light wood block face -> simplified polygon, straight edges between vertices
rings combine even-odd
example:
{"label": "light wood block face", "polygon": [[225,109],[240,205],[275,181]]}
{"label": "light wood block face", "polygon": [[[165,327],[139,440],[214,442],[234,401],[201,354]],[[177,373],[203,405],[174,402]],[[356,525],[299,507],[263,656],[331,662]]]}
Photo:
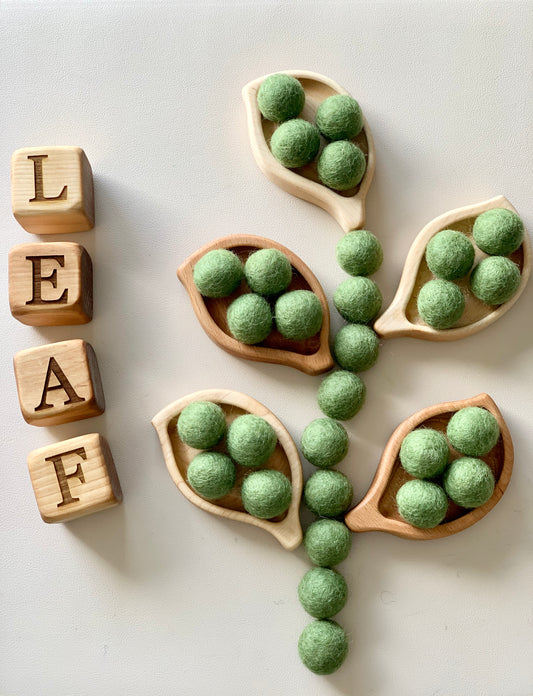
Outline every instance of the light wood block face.
{"label": "light wood block face", "polygon": [[23,416],[27,423],[39,426],[55,425],[100,415],[105,410],[105,402],[95,353],[91,345],[80,339],[75,339],[32,348],[18,352],[14,357],[14,367],[20,405]]}
{"label": "light wood block face", "polygon": [[81,245],[69,242],[25,243],[14,247],[9,251],[9,300],[12,315],[22,323],[34,326],[71,325],[91,322],[93,309],[92,264],[89,254]]}
{"label": "light wood block face", "polygon": [[35,496],[42,519],[48,523],[62,522],[93,513],[118,504],[122,499],[122,492],[109,446],[106,440],[100,434],[89,434],[67,440],[35,450],[28,455],[28,465]]}
{"label": "light wood block face", "polygon": [[20,149],[13,154],[11,164],[12,207],[15,218],[28,232],[39,234],[57,234],[87,231],[94,227],[94,197],[92,172],[90,164],[83,150],[79,147],[67,146],[28,147]]}

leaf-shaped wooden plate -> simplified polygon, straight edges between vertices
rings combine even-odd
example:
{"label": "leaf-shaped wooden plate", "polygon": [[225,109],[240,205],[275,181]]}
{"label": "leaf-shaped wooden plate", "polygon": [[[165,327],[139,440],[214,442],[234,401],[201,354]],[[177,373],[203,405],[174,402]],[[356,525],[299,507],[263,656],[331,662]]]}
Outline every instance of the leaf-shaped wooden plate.
{"label": "leaf-shaped wooden plate", "polygon": [[[373,138],[367,121],[363,117],[363,130],[352,141],[362,149],[366,159],[366,170],[363,178],[359,185],[347,191],[337,192],[320,183],[317,171],[316,161],[297,169],[287,169],[274,158],[269,148],[270,138],[278,125],[263,118],[257,104],[257,91],[267,75],[250,82],[243,89],[243,97],[246,107],[250,142],[255,159],[262,172],[273,182],[289,193],[321,207],[334,217],[339,224],[346,232],[363,226],[365,218],[365,199],[373,177],[375,166],[375,154]],[[296,70],[284,71],[299,80],[305,90],[305,105],[300,117],[314,123],[318,106],[325,99],[336,94],[348,94],[345,90],[329,78],[313,72]],[[327,142],[322,139],[321,150]]]}
{"label": "leaf-shaped wooden plate", "polygon": [[[375,531],[384,531],[402,537],[412,539],[437,539],[454,534],[472,525],[483,517],[495,506],[502,496],[510,480],[514,458],[513,443],[507,426],[499,410],[493,400],[486,393],[465,400],[441,403],[424,409],[416,413],[399,425],[390,438],[383,453],[374,479],[364,499],[345,516],[346,525],[354,532]],[[473,510],[467,510],[450,501],[445,519],[440,525],[431,529],[419,529],[405,522],[398,513],[396,502],[396,495],[400,487],[408,480],[413,478],[403,468],[399,459],[399,451],[403,440],[410,431],[421,426],[435,429],[445,434],[448,422],[455,412],[469,406],[478,406],[486,409],[496,417],[500,428],[500,437],[496,445],[488,454],[481,458],[489,465],[494,475],[496,483],[493,495],[487,503]],[[463,456],[451,448],[452,459]]]}
{"label": "leaf-shaped wooden plate", "polygon": [[491,324],[511,308],[524,290],[530,274],[532,258],[531,242],[526,230],[522,244],[509,258],[518,265],[522,278],[518,290],[510,300],[499,306],[490,306],[477,299],[469,290],[469,275],[455,282],[461,287],[465,298],[465,311],[455,327],[444,330],[435,329],[425,324],[418,312],[417,305],[418,294],[423,285],[434,277],[427,265],[425,258],[425,250],[431,238],[443,229],[453,229],[463,233],[473,242],[476,252],[474,265],[487,256],[476,246],[472,236],[472,229],[476,218],[482,213],[493,208],[505,208],[516,213],[515,209],[505,197],[499,196],[482,203],[453,210],[438,217],[425,226],[415,239],[408,254],[398,289],[391,304],[375,323],[374,330],[383,338],[410,336],[433,341],[449,341],[463,338],[478,332]]}
{"label": "leaf-shaped wooden plate", "polygon": [[[329,337],[330,321],[328,303],[324,292],[318,280],[304,262],[287,248],[276,242],[259,236],[236,234],[217,239],[196,251],[179,267],[177,274],[188,293],[194,310],[202,326],[210,338],[218,345],[232,355],[254,361],[279,364],[290,366],[312,375],[320,374],[329,370],[334,366],[329,347]],[[315,293],[321,302],[323,313],[323,323],[320,332],[309,339],[297,341],[284,338],[275,328],[264,341],[256,345],[246,345],[236,340],[229,331],[226,318],[227,308],[239,295],[250,291],[244,280],[238,289],[228,297],[220,298],[205,298],[196,289],[193,278],[193,269],[198,260],[209,251],[222,248],[228,249],[238,255],[243,262],[257,249],[268,248],[278,249],[287,256],[292,266],[293,272],[292,280],[288,290],[306,289]]]}
{"label": "leaf-shaped wooden plate", "polygon": [[[288,431],[272,412],[253,398],[239,392],[222,389],[212,389],[192,393],[168,405],[153,418],[152,423],[158,434],[167,468],[173,481],[182,494],[191,502],[201,509],[221,517],[239,521],[259,527],[269,532],[288,550],[294,550],[302,541],[302,533],[299,517],[299,508],[302,490],[302,466],[297,449]],[[215,501],[208,501],[197,494],[187,483],[187,469],[191,461],[200,451],[186,445],[179,437],[177,430],[177,422],[179,415],[187,405],[200,400],[214,402],[221,406],[225,414],[228,425],[238,416],[249,413],[262,417],[273,427],[278,439],[276,449],[263,468],[276,469],[288,477],[292,486],[292,501],[286,513],[270,520],[256,518],[245,511],[240,496],[240,487],[243,477],[252,470],[236,465],[237,479],[234,488],[225,496]],[[223,442],[212,449],[218,451],[225,451]]]}

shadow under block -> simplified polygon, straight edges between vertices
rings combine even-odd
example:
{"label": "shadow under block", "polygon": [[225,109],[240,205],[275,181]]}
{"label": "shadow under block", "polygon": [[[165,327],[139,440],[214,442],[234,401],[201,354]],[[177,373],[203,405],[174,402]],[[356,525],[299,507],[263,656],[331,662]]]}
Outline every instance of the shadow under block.
{"label": "shadow under block", "polygon": [[9,250],[9,302],[12,315],[23,324],[35,326],[46,326],[84,324],[92,320],[93,308],[93,279],[91,258],[85,248],[74,242],[44,242],[18,245]]}
{"label": "shadow under block", "polygon": [[28,467],[37,503],[42,519],[48,523],[62,522],[93,513],[118,504],[122,501],[122,492],[109,446],[106,440],[100,434],[88,434],[60,442],[32,451],[28,456]]}
{"label": "shadow under block", "polygon": [[100,415],[105,410],[105,401],[95,353],[91,345],[80,339],[74,339],[23,350],[14,355],[14,368],[20,406],[25,421],[31,425],[42,426],[56,425]]}
{"label": "shadow under block", "polygon": [[12,207],[15,218],[28,232],[39,234],[58,234],[88,231],[94,227],[94,197],[92,172],[90,164],[82,148],[71,146],[48,146],[17,149],[12,156],[11,170]]}

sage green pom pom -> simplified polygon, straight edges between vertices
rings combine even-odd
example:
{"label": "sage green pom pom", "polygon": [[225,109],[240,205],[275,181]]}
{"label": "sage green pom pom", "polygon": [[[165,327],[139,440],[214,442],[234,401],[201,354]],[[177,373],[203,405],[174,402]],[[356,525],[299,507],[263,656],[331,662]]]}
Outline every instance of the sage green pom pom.
{"label": "sage green pom pom", "polygon": [[227,437],[227,449],[232,459],[242,466],[256,468],[265,464],[275,450],[277,439],[275,431],[269,423],[261,417],[251,414],[244,414],[236,418],[229,426]]}
{"label": "sage green pom pom", "polygon": [[453,461],[450,466],[445,472],[443,478],[444,487],[447,494],[456,504],[466,508],[475,508],[484,504],[491,498],[494,491],[495,483],[493,474],[489,466],[482,459],[463,457]]}
{"label": "sage green pom pom", "polygon": [[312,672],[319,675],[328,675],[340,668],[348,653],[348,639],[344,630],[335,622],[331,620],[316,620],[305,628],[299,638],[298,649],[300,657],[304,665]]}
{"label": "sage green pom pom", "polygon": [[362,276],[357,276],[345,280],[338,286],[334,294],[334,303],[336,308],[343,318],[352,323],[365,324],[373,320],[380,311],[382,302],[382,295],[376,283],[370,279]]}
{"label": "sage green pom pom", "polygon": [[304,537],[304,544],[308,555],[312,563],[318,566],[325,567],[330,567],[338,564],[345,560],[350,552],[352,539],[351,534],[347,527],[342,523],[336,520],[324,519],[319,519],[310,525],[307,530]]}
{"label": "sage green pom pom", "polygon": [[346,581],[340,573],[332,569],[316,567],[308,571],[301,580],[298,587],[298,597],[305,611],[315,618],[321,619],[330,618],[342,610],[346,603],[348,594]]}
{"label": "sage green pom pom", "polygon": [[399,513],[406,522],[418,528],[425,529],[433,528],[442,522],[446,515],[448,504],[448,499],[443,489],[436,484],[425,480],[413,479],[405,483],[398,491],[396,498]]}
{"label": "sage green pom pom", "polygon": [[309,423],[302,434],[301,443],[301,448],[305,458],[312,464],[320,468],[327,468],[336,465],[346,456],[349,444],[348,439],[348,434],[343,426],[330,418],[318,418]]}
{"label": "sage green pom pom", "polygon": [[327,98],[319,106],[316,113],[316,123],[320,131],[324,137],[332,141],[343,140],[350,140],[360,133],[363,126],[363,118],[361,109],[357,101],[348,95],[337,94]]}
{"label": "sage green pom pom", "polygon": [[350,141],[336,141],[326,146],[318,159],[317,170],[321,182],[331,189],[341,191],[350,189],[358,185],[362,179],[366,169],[366,159],[360,148]]}
{"label": "sage green pom pom", "polygon": [[353,488],[348,478],[341,472],[334,470],[319,470],[312,475],[308,480],[305,486],[304,493],[304,501],[307,507],[315,514],[322,517],[337,517],[346,511],[351,506],[353,495]]}
{"label": "sage green pom pom", "polygon": [[479,407],[466,407],[456,412],[451,418],[447,427],[447,436],[452,446],[462,454],[474,457],[481,457],[488,453],[497,443],[500,433],[499,425],[495,417],[486,409]]}
{"label": "sage green pom pom", "polygon": [[473,293],[477,298],[489,305],[499,305],[508,301],[517,291],[521,282],[521,275],[517,265],[504,256],[493,256],[482,260],[474,269],[470,278],[470,286]]}
{"label": "sage green pom pom", "polygon": [[490,255],[507,256],[517,249],[523,241],[524,227],[521,218],[513,212],[503,208],[495,208],[485,212],[476,218],[473,228],[473,236],[477,245],[481,250]]}
{"label": "sage green pom pom", "polygon": [[239,258],[233,253],[226,249],[216,249],[208,252],[198,260],[193,270],[193,280],[197,289],[203,296],[212,298],[225,297],[236,290],[244,276],[243,266]]}
{"label": "sage green pom pom", "polygon": [[217,499],[227,494],[234,487],[236,476],[235,466],[228,456],[219,452],[203,452],[194,457],[187,470],[187,480],[190,485],[198,494],[207,499],[212,500]]}
{"label": "sage green pom pom", "polygon": [[179,416],[177,424],[178,434],[182,441],[189,446],[198,449],[208,449],[218,443],[223,437],[226,431],[226,422],[223,410],[216,404],[206,401],[197,401],[190,404],[183,410]]}
{"label": "sage green pom pom", "polygon": [[306,290],[296,290],[281,295],[277,300],[275,306],[275,319],[278,331],[286,338],[297,340],[304,340],[313,336],[319,332],[322,326],[323,318],[323,312],[320,300],[313,292]]}
{"label": "sage green pom pom", "polygon": [[358,324],[353,324],[344,327],[336,334],[333,347],[335,359],[340,366],[345,369],[354,372],[358,372],[366,370],[373,366],[377,360],[379,352],[379,343],[378,338],[374,331],[367,326]]}
{"label": "sage green pom pom", "polygon": [[290,482],[286,476],[277,470],[265,469],[250,474],[244,479],[241,488],[241,497],[244,508],[252,516],[263,519],[270,519],[284,513],[289,507],[292,496],[292,490]]}
{"label": "sage green pom pom", "polygon": [[460,232],[448,229],[438,232],[429,242],[426,249],[426,262],[432,273],[439,278],[446,280],[452,280],[464,277],[470,270],[474,262],[475,252],[473,245],[467,237]]}
{"label": "sage green pom pom", "polygon": [[272,313],[269,303],[262,297],[253,293],[249,293],[240,296],[231,303],[227,310],[227,321],[229,330],[235,339],[245,344],[256,344],[261,342],[268,336],[272,329]]}
{"label": "sage green pom pom", "polygon": [[355,230],[349,232],[341,238],[336,247],[336,255],[338,263],[345,272],[353,276],[367,276],[371,275],[377,271],[381,265],[383,260],[383,253],[381,245],[379,241],[371,232],[364,230]]}
{"label": "sage green pom pom", "polygon": [[338,370],[334,372],[326,377],[322,382],[318,391],[318,404],[323,413],[333,419],[342,420],[342,421],[351,419],[360,410],[364,403],[366,394],[366,388],[364,382],[356,375],[351,372]]}
{"label": "sage green pom pom", "polygon": [[418,311],[424,322],[435,329],[447,329],[453,327],[463,314],[465,303],[464,297],[459,287],[455,284],[445,280],[438,279],[427,282],[420,290],[417,302]]}
{"label": "sage green pom pom", "polygon": [[272,154],[282,165],[288,168],[296,168],[305,165],[315,158],[318,152],[320,145],[320,137],[318,129],[314,125],[302,119],[292,119],[281,124],[275,131],[272,136],[270,144]]}
{"label": "sage green pom pom", "polygon": [[429,428],[422,428],[411,431],[402,442],[399,455],[403,468],[412,476],[423,479],[430,478],[442,473],[448,464],[449,456],[449,447],[445,436],[439,431]]}
{"label": "sage green pom pom", "polygon": [[282,73],[278,73],[266,77],[259,87],[257,95],[257,100],[259,109],[264,117],[268,120],[276,122],[282,122],[297,117],[303,109],[305,98],[305,92],[300,82],[295,78],[289,75]]}
{"label": "sage green pom pom", "polygon": [[271,248],[267,249],[260,249],[249,256],[245,264],[244,269],[245,276],[249,287],[254,292],[264,296],[272,296],[277,295],[287,289],[292,279],[292,268],[289,259],[278,249]]}

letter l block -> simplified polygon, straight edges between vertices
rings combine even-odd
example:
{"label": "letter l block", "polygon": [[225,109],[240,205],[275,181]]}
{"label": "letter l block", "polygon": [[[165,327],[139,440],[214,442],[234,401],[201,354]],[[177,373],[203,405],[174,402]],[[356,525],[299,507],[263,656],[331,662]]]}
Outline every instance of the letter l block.
{"label": "letter l block", "polygon": [[92,172],[90,164],[83,150],[79,147],[67,146],[48,146],[18,149],[12,156],[11,169],[12,207],[15,218],[28,232],[38,234],[56,234],[88,231],[94,227],[94,196]]}

